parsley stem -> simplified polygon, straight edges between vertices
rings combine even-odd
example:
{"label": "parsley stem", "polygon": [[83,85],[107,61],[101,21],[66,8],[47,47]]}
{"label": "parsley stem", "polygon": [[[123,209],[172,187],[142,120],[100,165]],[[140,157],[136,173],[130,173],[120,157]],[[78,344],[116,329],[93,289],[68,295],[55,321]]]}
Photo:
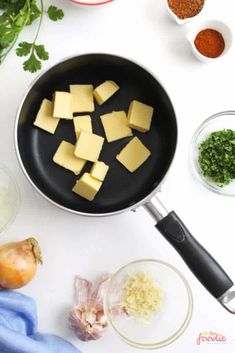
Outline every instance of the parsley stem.
{"label": "parsley stem", "polygon": [[40,30],[42,22],[44,9],[43,2],[43,0],[40,0],[40,18],[36,34],[32,43],[31,52],[31,56],[30,56],[31,58],[34,54],[35,48],[35,44],[37,40]]}
{"label": "parsley stem", "polygon": [[44,9],[43,2],[43,0],[40,0],[41,7],[40,9],[41,11],[40,18],[37,30],[33,43],[33,49],[34,47],[34,46],[38,37],[42,22]]}

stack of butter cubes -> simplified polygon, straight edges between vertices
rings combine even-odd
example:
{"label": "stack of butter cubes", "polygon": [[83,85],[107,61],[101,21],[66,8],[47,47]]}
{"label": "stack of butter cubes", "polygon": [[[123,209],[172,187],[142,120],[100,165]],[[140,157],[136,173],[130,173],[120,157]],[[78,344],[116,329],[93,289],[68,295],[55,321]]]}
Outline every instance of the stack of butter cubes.
{"label": "stack of butter cubes", "polygon": [[[73,120],[76,141],[75,145],[67,141],[63,140],[58,147],[53,157],[53,161],[60,166],[71,171],[76,175],[80,174],[88,161],[93,163],[90,171],[83,174],[76,182],[72,190],[74,192],[87,200],[92,201],[102,186],[109,169],[109,166],[99,159],[105,139],[104,137],[98,135],[93,132],[91,114],[95,109],[94,99],[98,105],[102,105],[109,99],[119,90],[119,86],[113,81],[106,81],[94,89],[92,84],[86,84],[70,85],[70,92],[66,92],[56,91],[53,96],[53,100],[44,99],[38,112],[34,125],[52,134],[54,134],[61,119]],[[141,132],[146,132],[150,130],[153,113],[154,109],[150,106],[134,99],[130,104],[127,116],[125,111],[115,111],[100,116],[107,142],[111,143],[120,139],[133,136],[132,128]],[[149,157],[151,153],[143,144],[138,137],[133,137],[129,143],[120,151],[116,158],[129,172],[135,172]],[[85,115],[74,116],[74,113],[81,113]]]}

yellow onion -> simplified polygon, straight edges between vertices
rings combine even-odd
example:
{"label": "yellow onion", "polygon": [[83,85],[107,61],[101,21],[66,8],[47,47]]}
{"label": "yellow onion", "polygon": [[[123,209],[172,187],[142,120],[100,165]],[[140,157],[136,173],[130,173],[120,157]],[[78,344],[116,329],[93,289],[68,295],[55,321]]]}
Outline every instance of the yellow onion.
{"label": "yellow onion", "polygon": [[20,242],[14,242],[6,244],[0,247],[0,289],[16,289],[21,287],[27,284],[34,276],[36,272],[38,263],[42,263],[41,252],[38,242],[34,238],[30,238]]}

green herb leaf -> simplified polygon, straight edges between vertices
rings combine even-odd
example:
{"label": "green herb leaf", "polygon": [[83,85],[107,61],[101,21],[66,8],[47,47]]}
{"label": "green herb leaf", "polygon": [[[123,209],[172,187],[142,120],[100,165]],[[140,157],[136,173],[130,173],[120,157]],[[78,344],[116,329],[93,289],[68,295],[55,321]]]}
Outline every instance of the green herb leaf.
{"label": "green herb leaf", "polygon": [[60,9],[55,6],[51,6],[49,7],[47,12],[49,17],[52,21],[56,21],[61,20],[64,16],[64,12]]}
{"label": "green herb leaf", "polygon": [[23,42],[19,44],[19,45],[16,52],[18,56],[26,56],[30,55],[28,60],[23,63],[23,66],[24,70],[33,73],[41,69],[41,60],[48,60],[49,56],[48,52],[45,49],[44,45],[37,45],[33,43]]}
{"label": "green herb leaf", "polygon": [[37,55],[39,59],[44,60],[48,60],[49,58],[49,54],[45,49],[44,45],[35,45],[35,48],[34,46]]}
{"label": "green herb leaf", "polygon": [[27,0],[0,0],[0,9],[6,10],[12,13],[13,14],[15,14],[19,12],[21,8],[25,5],[26,1]]}
{"label": "green herb leaf", "polygon": [[[0,43],[3,47],[7,47],[8,46],[14,41],[16,34],[17,33],[13,30],[11,31],[7,31],[7,29],[4,34],[2,34],[1,38],[0,39]],[[2,33],[3,33],[3,29],[2,28]]]}
{"label": "green herb leaf", "polygon": [[28,72],[34,73],[39,70],[41,69],[41,63],[36,57],[34,53],[35,52],[32,52],[28,60],[27,60],[23,63],[23,67],[25,71],[30,71]]}
{"label": "green herb leaf", "polygon": [[21,57],[29,55],[31,51],[32,47],[32,43],[25,42],[21,42],[20,44],[19,42],[18,48],[16,50],[16,54]]}

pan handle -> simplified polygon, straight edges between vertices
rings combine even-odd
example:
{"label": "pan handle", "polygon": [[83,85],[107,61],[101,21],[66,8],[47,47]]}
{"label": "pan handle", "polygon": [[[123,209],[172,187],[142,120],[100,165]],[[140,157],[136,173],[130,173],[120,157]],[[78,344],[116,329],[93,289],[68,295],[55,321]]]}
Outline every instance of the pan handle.
{"label": "pan handle", "polygon": [[158,199],[159,198],[155,197],[146,203],[145,207],[157,222],[156,227],[160,232],[176,250],[193,273],[207,290],[230,312],[235,314],[235,288],[232,281],[216,261],[199,243],[191,234],[184,224],[174,211],[169,213]]}

